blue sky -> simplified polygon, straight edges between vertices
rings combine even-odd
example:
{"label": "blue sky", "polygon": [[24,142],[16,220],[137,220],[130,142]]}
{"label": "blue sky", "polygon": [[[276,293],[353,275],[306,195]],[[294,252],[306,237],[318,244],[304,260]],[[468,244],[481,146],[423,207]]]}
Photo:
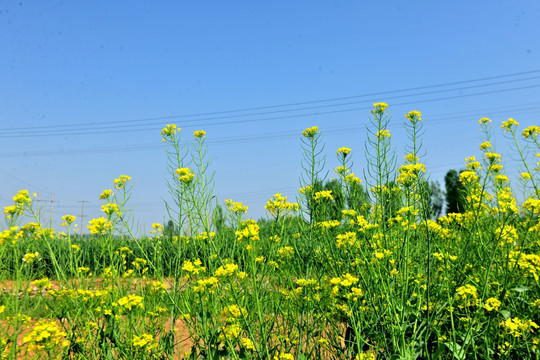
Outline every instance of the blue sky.
{"label": "blue sky", "polygon": [[423,111],[425,159],[431,179],[442,181],[447,170],[462,168],[465,156],[480,155],[478,147],[482,140],[477,121],[482,116],[493,118],[497,150],[502,153],[510,172],[519,170],[498,127],[503,120],[513,117],[524,127],[540,122],[540,28],[537,21],[540,5],[538,1],[390,1],[382,2],[350,1],[194,2],[92,1],[54,2],[4,1],[0,4],[0,79],[0,205],[9,205],[15,192],[24,188],[49,201],[54,193],[54,226],[65,213],[80,216],[82,199],[86,202],[85,221],[100,216],[99,194],[123,173],[133,177],[132,205],[141,230],[167,217],[162,200],[168,198],[166,183],[166,156],[159,132],[166,123],[177,123],[188,139],[193,130],[206,129],[209,151],[216,174],[216,192],[220,201],[229,198],[246,203],[252,218],[264,217],[264,204],[276,191],[295,199],[300,172],[300,131],[317,124],[325,137],[328,169],[336,165],[335,150],[343,145],[353,149],[354,172],[361,174],[365,161],[363,151],[371,103],[385,100],[390,106],[392,139],[400,160],[405,154],[404,114],[411,110]]}

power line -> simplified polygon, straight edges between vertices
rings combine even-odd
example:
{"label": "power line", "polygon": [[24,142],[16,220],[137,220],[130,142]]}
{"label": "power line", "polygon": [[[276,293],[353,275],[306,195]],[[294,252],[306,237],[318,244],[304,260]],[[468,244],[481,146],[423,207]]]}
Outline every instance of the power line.
{"label": "power line", "polygon": [[[117,129],[122,128],[121,132],[128,131],[137,131],[134,127],[146,126],[150,124],[134,124],[130,125],[130,129],[126,129],[125,125],[109,126],[112,124],[121,124],[137,122],[151,122],[181,118],[186,118],[198,116],[219,115],[256,110],[325,102],[348,99],[385,95],[407,91],[435,88],[444,86],[482,81],[488,79],[494,79],[525,74],[540,72],[540,70],[536,70],[528,72],[511,74],[493,77],[419,87],[407,89],[382,92],[338,98],[327,99],[270,106],[253,108],[186,115],[168,116],[129,120],[124,120],[78,124],[70,124],[43,126],[32,127],[31,129],[25,128],[8,128],[0,129],[3,132],[13,132],[8,135],[26,137],[36,134],[42,136],[51,135],[46,132],[54,132],[53,136],[68,135],[72,135],[71,131],[78,131],[77,135],[86,130]],[[242,114],[187,120],[183,123],[198,122],[212,120],[228,119],[244,117],[266,115],[279,113],[311,110],[323,108],[352,105],[360,103],[360,101],[324,105],[290,109],[286,109],[246,114]],[[474,88],[498,85],[514,82],[530,80],[540,78],[540,76],[534,76],[532,77],[502,81],[485,84],[481,84],[462,87],[410,94],[405,94],[388,97],[387,100],[440,93],[465,90]],[[519,89],[530,88],[531,86],[517,88],[501,89],[496,92],[510,91]],[[480,95],[484,93],[461,95],[460,97]],[[105,128],[101,127],[95,125],[110,125]],[[146,131],[149,129],[145,128],[138,131]],[[377,101],[377,99],[371,99],[371,101]],[[87,132],[87,134],[93,134],[93,132]],[[534,85],[531,87],[536,87],[540,85]]]}
{"label": "power line", "polygon": [[[84,153],[106,153],[128,151],[142,151],[162,149],[162,144],[149,143],[147,144],[138,144],[126,146],[107,147],[97,148],[85,148],[57,149],[34,151],[30,151],[8,152],[0,153],[0,158],[28,156],[74,155]],[[265,141],[273,141],[277,139],[284,139],[295,138],[299,136],[297,132],[280,132],[276,133],[254,134],[243,136],[228,137],[221,139],[211,139],[206,141],[207,144],[236,144]],[[469,121],[470,114],[475,113],[481,113],[481,110],[450,114],[440,117],[429,118],[428,121],[433,122],[437,121],[437,125],[451,122],[454,123],[465,121]],[[356,133],[365,130],[365,126],[341,127],[325,127],[322,133],[330,135],[345,133]],[[516,114],[526,112],[538,112],[540,106],[530,106],[526,105],[517,105],[500,111],[490,112],[491,116],[495,114],[504,113],[509,113]],[[389,125],[389,129],[394,129],[402,125],[393,123]],[[516,108],[520,110],[513,111],[512,108]],[[460,121],[459,118],[467,119]]]}

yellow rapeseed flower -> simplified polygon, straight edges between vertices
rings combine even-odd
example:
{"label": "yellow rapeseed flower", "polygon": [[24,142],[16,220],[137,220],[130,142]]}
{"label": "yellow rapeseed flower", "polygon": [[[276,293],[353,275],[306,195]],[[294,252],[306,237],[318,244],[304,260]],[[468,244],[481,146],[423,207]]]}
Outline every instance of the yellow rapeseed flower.
{"label": "yellow rapeseed flower", "polygon": [[377,140],[380,140],[384,138],[390,138],[391,136],[390,131],[385,129],[377,132],[376,135]]}
{"label": "yellow rapeseed flower", "polygon": [[379,102],[373,104],[374,109],[370,111],[372,112],[371,113],[375,115],[376,114],[382,115],[388,107],[388,104],[383,102]]}
{"label": "yellow rapeseed flower", "polygon": [[61,218],[65,221],[67,225],[69,225],[75,221],[76,219],[76,217],[72,215],[65,215]]}
{"label": "yellow rapeseed flower", "polygon": [[287,196],[283,196],[281,193],[277,193],[271,198],[270,198],[264,208],[273,216],[281,215],[285,215],[292,211],[298,211],[300,205],[296,203],[291,203],[287,202]]}
{"label": "yellow rapeseed flower", "polygon": [[413,110],[406,114],[405,116],[411,123],[415,123],[416,122],[421,121],[421,115],[422,115],[420,111]]}
{"label": "yellow rapeseed flower", "polygon": [[112,191],[111,189],[108,189],[104,190],[101,194],[99,200],[104,200],[109,199],[110,195],[111,197]]}
{"label": "yellow rapeseed flower", "polygon": [[314,126],[310,128],[307,128],[302,132],[303,136],[307,138],[311,138],[315,137],[315,136],[318,132],[318,126]]}
{"label": "yellow rapeseed flower", "polygon": [[117,204],[113,203],[106,203],[108,204],[102,205],[101,210],[106,214],[109,216],[113,214],[114,213],[118,213],[119,207]]}
{"label": "yellow rapeseed flower", "polygon": [[512,131],[512,127],[516,126],[515,127],[519,126],[519,123],[512,118],[509,118],[508,121],[503,121],[501,128],[506,132]]}
{"label": "yellow rapeseed flower", "polygon": [[501,155],[497,153],[486,152],[485,155],[487,159],[488,159],[490,163],[500,162],[501,160]]}
{"label": "yellow rapeseed flower", "polygon": [[491,144],[490,141],[487,141],[480,144],[480,150],[484,150],[490,148],[491,148]]}
{"label": "yellow rapeseed flower", "polygon": [[104,235],[111,231],[112,229],[112,225],[111,221],[108,220],[103,217],[99,217],[101,218],[96,218],[89,221],[90,225],[86,226],[90,230],[91,234],[100,234]]}
{"label": "yellow rapeseed flower", "polygon": [[332,191],[330,190],[321,190],[323,191],[316,192],[314,196],[314,200],[317,201],[319,201],[323,199],[327,199],[331,201],[335,200],[334,199],[332,195]]}
{"label": "yellow rapeseed flower", "polygon": [[178,175],[178,179],[180,182],[188,184],[191,183],[194,178],[194,175],[189,168],[180,168],[175,171],[176,176],[177,175]]}
{"label": "yellow rapeseed flower", "polygon": [[203,138],[206,134],[207,133],[203,130],[197,130],[196,132],[195,130],[193,136],[196,138]]}
{"label": "yellow rapeseed flower", "polygon": [[124,186],[131,178],[130,176],[126,175],[121,175],[121,176],[113,181],[115,185],[113,186],[117,189],[120,189],[124,187]]}
{"label": "yellow rapeseed flower", "polygon": [[342,147],[337,150],[337,154],[338,156],[341,155],[344,157],[345,157],[350,153],[351,149],[346,147]]}
{"label": "yellow rapeseed flower", "polygon": [[182,129],[176,127],[178,126],[175,124],[169,124],[161,130],[161,134],[163,137],[162,141],[165,142],[166,140],[166,138],[171,137]]}
{"label": "yellow rapeseed flower", "polygon": [[40,255],[39,252],[36,252],[32,253],[27,253],[23,256],[22,261],[29,264],[33,263],[35,261],[40,259]]}
{"label": "yellow rapeseed flower", "polygon": [[131,294],[130,295],[120,298],[117,302],[118,306],[125,308],[128,310],[132,310],[134,308],[140,308],[142,309],[144,307],[143,302],[143,297],[137,295]]}
{"label": "yellow rapeseed flower", "polygon": [[540,128],[537,126],[529,126],[522,132],[522,136],[526,139],[531,138],[536,138],[540,131]]}
{"label": "yellow rapeseed flower", "polygon": [[488,311],[498,310],[501,304],[501,303],[498,299],[491,297],[485,301],[484,308]]}
{"label": "yellow rapeseed flower", "polygon": [[492,122],[489,118],[485,117],[482,117],[482,118],[478,120],[479,124],[483,125],[487,125],[487,124]]}
{"label": "yellow rapeseed flower", "polygon": [[67,333],[61,330],[60,326],[53,320],[44,319],[36,322],[31,332],[26,335],[23,339],[24,344],[29,344],[29,350],[40,350],[45,349],[49,351],[58,346],[63,347],[69,346],[69,341],[66,339]]}
{"label": "yellow rapeseed flower", "polygon": [[21,190],[13,197],[13,201],[19,205],[21,206],[28,205],[31,203],[32,199],[30,198],[28,190]]}
{"label": "yellow rapeseed flower", "polygon": [[246,213],[248,209],[248,206],[243,205],[243,203],[241,202],[233,202],[233,200],[231,199],[226,199],[224,204],[230,208],[228,209],[237,214],[239,214]]}

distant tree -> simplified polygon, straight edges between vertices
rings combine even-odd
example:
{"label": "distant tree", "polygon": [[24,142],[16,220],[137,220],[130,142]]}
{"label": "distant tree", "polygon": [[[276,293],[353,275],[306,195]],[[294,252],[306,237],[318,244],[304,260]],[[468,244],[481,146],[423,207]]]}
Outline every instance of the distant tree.
{"label": "distant tree", "polygon": [[330,220],[341,220],[342,216],[342,211],[345,207],[345,197],[342,186],[335,180],[329,180],[324,185],[324,190],[328,191],[332,191],[333,200],[327,210],[327,218]]}
{"label": "distant tree", "polygon": [[446,199],[446,213],[460,213],[464,211],[465,200],[464,197],[464,186],[460,183],[459,179],[459,175],[457,171],[452,169],[448,171],[445,177]]}
{"label": "distant tree", "polygon": [[218,233],[222,231],[225,225],[225,218],[222,207],[218,204],[214,209],[213,211],[212,218],[213,223],[215,227],[216,232]]}
{"label": "distant tree", "polygon": [[165,226],[164,227],[163,232],[164,236],[171,237],[175,234],[176,234],[176,228],[173,220],[169,220]]}
{"label": "distant tree", "polygon": [[424,180],[420,185],[422,195],[425,196],[425,202],[427,206],[427,214],[428,218],[434,220],[440,217],[442,212],[445,201],[445,194],[442,190],[439,181],[433,181],[429,182]]}
{"label": "distant tree", "polygon": [[[315,223],[316,222],[331,220],[339,220],[343,217],[341,211],[345,208],[346,198],[342,186],[335,180],[329,180],[324,183],[318,179],[312,186],[311,196],[307,200],[307,204],[309,209],[309,213]],[[313,198],[317,192],[324,191],[331,191],[333,200],[325,199],[320,199],[316,201]]]}
{"label": "distant tree", "polygon": [[369,192],[363,188],[362,184],[352,183],[349,186],[346,201],[348,209],[354,209],[359,213],[365,216],[369,213],[369,207],[370,201]]}

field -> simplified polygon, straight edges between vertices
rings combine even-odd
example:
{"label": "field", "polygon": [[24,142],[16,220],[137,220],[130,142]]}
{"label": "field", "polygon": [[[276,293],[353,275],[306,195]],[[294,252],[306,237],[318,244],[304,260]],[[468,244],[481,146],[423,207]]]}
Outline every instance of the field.
{"label": "field", "polygon": [[77,236],[77,218],[65,214],[61,232],[41,226],[32,194],[23,189],[14,196],[13,205],[4,208],[5,226],[0,232],[0,356],[4,359],[499,359],[540,359],[540,236],[539,129],[533,126],[518,132],[518,123],[511,118],[500,126],[522,163],[521,185],[524,201],[518,205],[500,156],[491,145],[492,123],[485,117],[478,122],[486,137],[480,147],[482,158],[468,157],[459,176],[460,211],[436,217],[425,167],[421,160],[422,113],[412,110],[404,119],[410,141],[407,154],[394,155],[385,103],[376,103],[371,111],[369,135],[365,151],[368,167],[353,174],[350,148],[335,149],[340,165],[334,171],[335,180],[324,182],[324,156],[321,132],[314,126],[299,134],[303,150],[302,173],[297,200],[291,200],[277,193],[266,203],[267,218],[256,221],[245,217],[247,206],[230,198],[218,204],[213,193],[213,175],[202,129],[182,139],[181,129],[171,124],[161,131],[168,158],[170,202],[165,203],[172,221],[168,224],[154,224],[151,237],[135,236],[129,226],[131,178],[123,174],[101,193],[103,216],[89,221],[90,236]]}

